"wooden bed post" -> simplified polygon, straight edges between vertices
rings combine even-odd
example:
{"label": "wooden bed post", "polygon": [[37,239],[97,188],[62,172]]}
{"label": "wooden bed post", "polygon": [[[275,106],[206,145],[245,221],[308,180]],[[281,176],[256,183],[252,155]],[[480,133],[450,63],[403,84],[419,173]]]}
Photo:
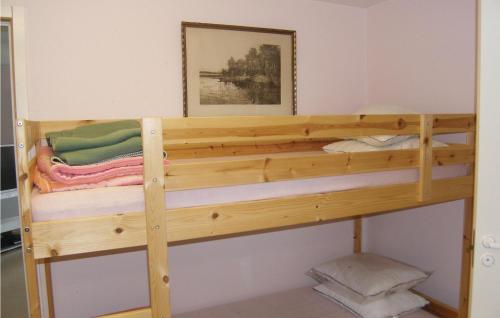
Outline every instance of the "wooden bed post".
{"label": "wooden bed post", "polygon": [[171,318],[167,253],[167,232],[165,216],[165,199],[163,155],[163,137],[162,122],[160,118],[144,118],[142,121],[142,131],[144,166],[144,182],[147,246],[151,316],[154,318]]}
{"label": "wooden bed post", "polygon": [[359,217],[354,218],[354,233],[353,237],[354,241],[353,252],[356,253],[362,253],[362,226],[363,220],[361,216]]}
{"label": "wooden bed post", "polygon": [[433,122],[433,115],[420,115],[420,145],[419,149],[420,153],[419,170],[419,178],[418,201],[424,201],[429,200],[432,196],[432,190],[431,188],[432,182],[433,148],[432,150]]}
{"label": "wooden bed post", "polygon": [[16,122],[16,154],[18,181],[18,195],[21,226],[21,232],[25,272],[25,276],[27,291],[29,314],[31,318],[41,318],[41,312],[38,279],[37,265],[33,253],[32,225],[31,202],[31,180],[29,177],[29,165],[30,159],[28,153],[30,145],[28,141],[28,131],[25,120],[19,119]]}
{"label": "wooden bed post", "polygon": [[15,153],[17,170],[18,199],[24,264],[24,269],[28,303],[29,317],[33,318],[37,318],[41,317],[41,310],[37,266],[34,256],[32,232],[31,193],[30,164],[29,152],[34,140],[34,127],[28,127],[29,122],[24,120],[28,115],[25,54],[25,35],[24,8],[14,6],[9,9],[12,34],[11,50],[13,94],[13,113],[15,117],[15,137],[16,149]]}
{"label": "wooden bed post", "polygon": [[[474,197],[464,200],[463,238],[462,255],[461,278],[460,286],[459,313],[459,318],[467,318],[469,310],[469,301],[470,279],[472,265],[472,254],[474,246],[473,209],[474,211]],[[475,137],[474,133],[467,133],[467,144],[474,148],[475,145]],[[468,166],[468,174],[474,176],[474,165],[472,164]]]}

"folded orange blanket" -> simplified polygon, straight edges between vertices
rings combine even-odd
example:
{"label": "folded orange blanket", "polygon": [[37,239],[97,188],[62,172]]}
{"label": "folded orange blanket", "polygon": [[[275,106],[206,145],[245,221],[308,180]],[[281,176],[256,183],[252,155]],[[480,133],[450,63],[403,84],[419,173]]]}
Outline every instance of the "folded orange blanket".
{"label": "folded orange blanket", "polygon": [[[37,163],[34,176],[35,185],[39,188],[42,193],[57,191],[63,191],[113,186],[134,185],[143,183],[143,157],[141,156],[122,158],[89,165],[77,166],[71,166],[64,164],[56,163],[52,163],[51,159],[53,155],[52,149],[47,146],[40,146],[38,150],[37,159]],[[164,165],[168,166],[168,161],[164,159]]]}

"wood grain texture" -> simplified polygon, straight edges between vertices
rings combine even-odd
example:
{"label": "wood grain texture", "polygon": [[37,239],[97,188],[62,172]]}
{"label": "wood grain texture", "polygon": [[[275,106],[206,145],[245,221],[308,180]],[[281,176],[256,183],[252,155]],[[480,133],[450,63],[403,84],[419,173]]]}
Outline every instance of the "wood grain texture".
{"label": "wood grain texture", "polygon": [[421,115],[420,122],[419,151],[419,186],[418,197],[420,201],[426,201],[432,196],[432,176],[433,154],[433,149],[432,145],[433,139],[433,119],[432,115]]}
{"label": "wood grain texture", "polygon": [[52,275],[51,264],[51,260],[49,259],[45,259],[44,262],[45,286],[46,284],[45,289],[47,298],[48,310],[48,318],[55,318],[54,298],[53,293]]}
{"label": "wood grain texture", "polygon": [[[433,195],[427,202],[419,202],[416,195],[417,183],[412,183],[364,188],[351,190],[251,201],[175,209],[169,209],[164,213],[168,230],[167,234],[169,243],[200,239],[206,239],[260,230],[268,230],[295,225],[310,225],[358,216],[392,211],[471,197],[473,192],[473,181],[471,176],[437,180],[433,180]],[[33,223],[34,250],[36,258],[44,258],[56,255],[68,255],[146,245],[145,217],[143,212],[131,213],[43,222]]]}
{"label": "wood grain texture", "polygon": [[150,297],[151,308],[153,317],[164,318],[171,318],[169,282],[167,252],[167,222],[165,222],[165,202],[163,154],[162,127],[161,119],[157,118],[146,118],[142,120],[142,132],[144,167],[144,183],[146,230]]}
{"label": "wood grain texture", "polygon": [[236,145],[230,146],[219,144],[199,147],[185,148],[166,147],[165,149],[168,154],[168,158],[172,160],[183,159],[208,158],[215,157],[227,157],[231,156],[235,157],[240,156],[260,154],[272,154],[288,152],[321,151],[322,147],[336,140],[337,139],[327,139],[329,140],[317,141],[309,141],[299,142],[289,141],[277,142],[269,144],[261,144],[257,143],[246,145]]}
{"label": "wood grain texture", "polygon": [[[322,151],[316,152],[289,153],[245,156],[196,160],[172,160],[167,170],[166,183],[166,191],[172,191],[190,189],[260,183],[309,178],[395,170],[419,167],[419,150],[414,150],[406,150],[329,154]],[[427,164],[442,165],[463,164],[473,162],[475,149],[461,145],[454,145],[436,149],[433,156]]]}
{"label": "wood grain texture", "polygon": [[29,128],[24,120],[18,118],[15,131],[16,137],[16,160],[18,179],[18,193],[21,227],[21,234],[23,249],[25,276],[28,294],[28,301],[30,317],[35,318],[41,317],[41,312],[39,292],[38,275],[33,250],[32,225],[31,204],[31,193],[32,185],[30,179],[30,161],[28,155],[28,150],[26,146],[28,143],[30,132]]}
{"label": "wood grain texture", "polygon": [[[238,117],[200,117],[178,118],[163,118],[163,126],[164,144],[167,150],[236,145],[255,144],[259,145],[317,140],[330,140],[342,137],[363,136],[382,134],[400,135],[405,134],[419,134],[420,116],[404,114],[401,115],[341,115],[319,116],[260,116]],[[466,132],[471,132],[475,130],[475,114],[435,114],[433,124],[435,134]],[[47,132],[73,128],[87,124],[108,122],[112,120],[71,120],[69,121],[40,121],[40,130],[42,137]]]}
{"label": "wood grain texture", "polygon": [[[474,236],[474,197],[464,199],[464,211],[463,232],[462,259],[459,304],[459,318],[467,318],[469,315],[469,311],[470,303],[469,298],[472,266],[473,264]],[[475,147],[475,137],[474,133],[469,133],[467,136],[467,144],[472,147]],[[473,163],[468,166],[468,174],[475,178],[474,174],[475,168]]]}
{"label": "wood grain texture", "polygon": [[150,306],[146,308],[144,308],[132,309],[124,311],[99,316],[96,318],[153,318]]}
{"label": "wood grain texture", "polygon": [[363,221],[362,217],[356,217],[355,219],[354,217],[353,241],[354,239],[353,252],[356,253],[361,253],[362,251],[362,225]]}
{"label": "wood grain texture", "polygon": [[[325,140],[358,136],[381,135],[387,134],[391,135],[418,134],[420,130],[420,115],[348,115],[326,116],[266,116],[244,117],[213,117],[167,118],[163,119],[164,133],[164,145],[166,149],[178,149],[241,145],[272,144],[282,142],[299,142]],[[475,115],[465,114],[457,114],[455,115],[435,115],[434,119],[435,133],[450,133],[474,131]]]}

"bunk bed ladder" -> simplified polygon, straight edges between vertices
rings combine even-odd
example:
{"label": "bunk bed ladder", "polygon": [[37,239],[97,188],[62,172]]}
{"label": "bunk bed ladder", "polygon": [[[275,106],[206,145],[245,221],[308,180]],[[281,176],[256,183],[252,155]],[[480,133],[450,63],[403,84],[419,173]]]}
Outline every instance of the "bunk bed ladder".
{"label": "bunk bed ladder", "polygon": [[144,184],[146,223],[147,241],[147,252],[148,264],[151,317],[158,318],[171,318],[169,279],[167,253],[167,232],[165,216],[165,201],[164,176],[163,157],[163,137],[162,122],[160,118],[144,118],[142,121],[142,132],[144,164]]}

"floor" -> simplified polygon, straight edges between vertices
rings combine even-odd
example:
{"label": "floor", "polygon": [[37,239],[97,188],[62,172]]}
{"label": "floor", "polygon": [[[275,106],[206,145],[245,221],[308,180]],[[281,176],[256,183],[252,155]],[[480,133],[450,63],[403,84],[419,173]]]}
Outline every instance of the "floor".
{"label": "floor", "polygon": [[[276,318],[280,317],[293,318],[356,318],[356,316],[339,305],[320,295],[310,287],[304,287],[241,301],[192,312],[175,315],[174,318]],[[438,318],[435,316],[422,310],[417,311],[403,316],[406,318]]]}
{"label": "floor", "polygon": [[27,305],[25,289],[23,265],[22,253],[20,248],[0,254],[1,256],[1,312],[0,316],[4,318],[19,318],[28,317],[27,310]]}

